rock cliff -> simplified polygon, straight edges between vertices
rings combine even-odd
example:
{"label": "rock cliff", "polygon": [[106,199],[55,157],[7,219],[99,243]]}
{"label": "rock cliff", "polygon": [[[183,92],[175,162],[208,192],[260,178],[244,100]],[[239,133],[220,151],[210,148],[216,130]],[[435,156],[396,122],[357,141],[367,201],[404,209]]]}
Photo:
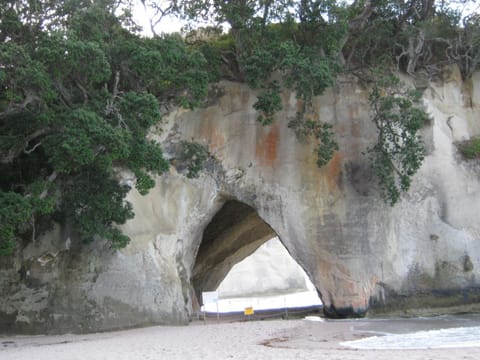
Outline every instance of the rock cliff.
{"label": "rock cliff", "polygon": [[354,78],[343,78],[322,96],[314,99],[314,108],[321,120],[333,124],[340,148],[328,165],[318,169],[313,151],[315,143],[299,141],[287,124],[297,111],[298,104],[294,93],[283,92],[284,110],[277,114],[273,125],[261,126],[256,120],[257,114],[252,107],[257,95],[245,85],[226,82],[219,84],[223,94],[206,107],[195,111],[175,110],[166,117],[162,133],[151,135],[163,143],[172,163],[176,164],[178,144],[183,140],[204,144],[213,156],[198,179],[188,179],[180,173],[181,167],[172,166],[169,173],[157,178],[156,187],[145,197],[133,190],[128,194],[137,216],[123,227],[133,240],[125,250],[111,251],[100,241],[90,245],[80,245],[67,225],[59,226],[9,259],[0,259],[0,331],[35,332],[96,331],[158,323],[186,324],[198,305],[196,293],[215,289],[232,266],[253,252],[276,233],[292,256],[307,273],[320,294],[327,316],[362,316],[368,311],[419,311],[423,308],[466,306],[480,302],[480,163],[476,160],[465,162],[457,151],[456,142],[480,135],[480,72],[466,85],[454,70],[440,83],[431,82],[424,92],[424,103],[432,117],[431,124],[422,130],[428,154],[409,191],[395,207],[388,206],[381,200],[366,158],[362,153],[375,140],[375,127],[369,119],[368,90]]}

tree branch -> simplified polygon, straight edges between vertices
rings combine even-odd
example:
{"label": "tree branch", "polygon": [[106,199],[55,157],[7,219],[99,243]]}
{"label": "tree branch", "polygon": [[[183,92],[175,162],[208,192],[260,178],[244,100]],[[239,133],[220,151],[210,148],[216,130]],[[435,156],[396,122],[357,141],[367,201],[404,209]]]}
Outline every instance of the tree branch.
{"label": "tree branch", "polygon": [[24,151],[23,152],[28,155],[29,154],[36,150],[42,143],[41,141],[37,143],[32,147],[33,148],[26,150],[28,149],[24,149]]}
{"label": "tree branch", "polygon": [[88,97],[88,92],[86,90],[80,83],[81,82],[75,81],[75,83],[77,86],[81,91],[83,95],[84,99],[84,105],[86,105],[88,101],[89,95]]}
{"label": "tree branch", "polygon": [[[58,172],[54,171],[53,171],[51,175],[47,178],[47,182],[50,183],[54,182],[58,176]],[[39,198],[43,200],[48,194],[48,189],[46,189],[40,194]]]}
{"label": "tree branch", "polygon": [[29,144],[29,142],[33,140],[50,132],[52,130],[49,128],[42,128],[30,134],[23,138],[23,142],[21,142],[9,149],[7,153],[0,158],[0,163],[7,164],[12,162],[22,153],[30,154],[32,152],[39,146],[40,146],[41,142],[37,144],[30,150],[26,150]]}
{"label": "tree branch", "polygon": [[[371,0],[366,0],[362,12],[349,22],[348,26],[348,30],[346,34],[340,43],[340,54],[342,53],[341,49],[342,50],[351,38],[353,38],[353,43],[351,46],[350,54],[348,54],[346,61],[342,59],[348,67],[349,66],[357,47],[359,40],[358,34],[364,29],[366,25],[368,20],[372,14],[374,10],[374,6]],[[356,0],[351,6],[353,7],[359,5]]]}
{"label": "tree branch", "polygon": [[28,93],[24,100],[21,104],[14,103],[10,103],[5,111],[1,112],[0,113],[0,118],[4,118],[17,114],[26,109],[28,105],[32,104],[35,101],[40,101],[41,99],[37,95],[30,93]]}

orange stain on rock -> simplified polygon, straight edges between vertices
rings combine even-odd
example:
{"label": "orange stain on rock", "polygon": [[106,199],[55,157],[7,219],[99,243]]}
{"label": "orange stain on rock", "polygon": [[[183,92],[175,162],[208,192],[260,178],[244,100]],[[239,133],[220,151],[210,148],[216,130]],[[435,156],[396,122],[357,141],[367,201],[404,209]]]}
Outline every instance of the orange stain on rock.
{"label": "orange stain on rock", "polygon": [[203,140],[208,144],[209,151],[213,153],[217,150],[223,147],[225,143],[225,138],[222,132],[218,130],[218,124],[213,121],[209,121],[209,117],[207,117],[207,121],[203,121],[201,125],[200,131],[200,135]]}
{"label": "orange stain on rock", "polygon": [[343,157],[337,150],[333,157],[330,161],[327,166],[327,172],[326,177],[329,191],[333,191],[337,189],[341,179],[340,178],[342,170],[342,163]]}
{"label": "orange stain on rock", "polygon": [[350,120],[357,119],[359,116],[359,111],[358,106],[349,106],[349,108],[348,108]]}
{"label": "orange stain on rock", "polygon": [[278,125],[274,124],[267,128],[263,128],[263,134],[258,138],[256,146],[256,159],[263,165],[273,165],[273,164],[277,158],[277,154],[279,138]]}
{"label": "orange stain on rock", "polygon": [[359,138],[361,134],[361,132],[360,125],[356,122],[352,122],[351,125],[351,133],[354,138]]}
{"label": "orange stain on rock", "polygon": [[328,274],[332,271],[333,267],[333,266],[330,262],[322,260],[320,260],[317,265],[319,273],[324,274]]}
{"label": "orange stain on rock", "polygon": [[297,113],[303,113],[304,111],[304,104],[303,100],[297,99],[296,104]]}
{"label": "orange stain on rock", "polygon": [[214,129],[210,135],[209,140],[208,138],[210,152],[214,152],[219,149],[223,147],[225,143],[225,139],[223,134],[216,129]]}

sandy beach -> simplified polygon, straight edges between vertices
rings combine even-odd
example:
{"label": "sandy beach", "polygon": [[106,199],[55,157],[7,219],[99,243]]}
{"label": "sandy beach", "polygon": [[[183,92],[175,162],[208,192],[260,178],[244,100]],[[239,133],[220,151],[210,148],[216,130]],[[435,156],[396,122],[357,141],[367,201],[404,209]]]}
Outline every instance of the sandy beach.
{"label": "sandy beach", "polygon": [[[359,350],[342,345],[343,342],[379,335],[382,331],[403,333],[441,327],[445,324],[425,323],[418,321],[377,321],[365,320],[331,321],[281,320],[232,322],[196,321],[187,326],[159,326],[98,334],[47,336],[0,336],[0,359],[4,360],[101,359],[251,359],[327,359],[331,360],[376,359],[402,360],[427,359],[480,359],[480,337],[476,346],[442,349],[393,350]],[[456,324],[449,322],[451,327]]]}

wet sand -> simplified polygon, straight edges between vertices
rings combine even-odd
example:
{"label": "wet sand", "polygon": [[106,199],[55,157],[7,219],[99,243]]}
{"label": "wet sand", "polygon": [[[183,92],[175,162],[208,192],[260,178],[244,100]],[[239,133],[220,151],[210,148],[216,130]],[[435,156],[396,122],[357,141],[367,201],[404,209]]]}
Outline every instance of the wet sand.
{"label": "wet sand", "polygon": [[160,326],[105,333],[82,335],[40,336],[0,336],[0,360],[7,360],[98,359],[224,359],[322,359],[335,360],[372,359],[405,360],[480,359],[480,338],[478,346],[463,348],[407,350],[358,350],[342,346],[342,342],[385,333],[401,333],[446,327],[478,325],[478,320],[467,317],[457,320],[437,318],[433,319],[413,319],[320,321],[290,320],[249,321],[237,322],[196,321],[187,326]]}

